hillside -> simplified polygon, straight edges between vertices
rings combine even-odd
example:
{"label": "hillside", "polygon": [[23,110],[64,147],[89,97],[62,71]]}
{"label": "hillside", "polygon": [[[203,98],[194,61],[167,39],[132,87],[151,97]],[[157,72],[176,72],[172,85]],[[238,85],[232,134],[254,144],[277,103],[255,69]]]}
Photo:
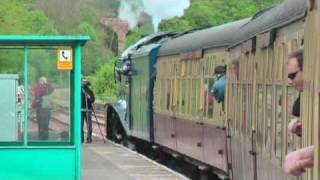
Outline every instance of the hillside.
{"label": "hillside", "polygon": [[[82,55],[82,74],[89,77],[92,82],[92,86],[96,94],[102,99],[112,99],[116,97],[117,88],[113,78],[113,63],[117,58],[118,52],[124,44],[127,47],[145,35],[153,33],[153,28],[151,18],[146,13],[142,14],[143,20],[134,28],[129,31],[127,24],[117,18],[120,0],[16,0],[0,0],[0,34],[38,34],[42,35],[59,34],[77,35],[82,34],[86,34],[90,35],[92,40],[84,47]],[[197,0],[191,0],[191,6],[185,11],[183,16],[174,18],[169,20],[165,20],[160,23],[160,31],[184,31],[201,28],[214,26],[254,15],[254,13],[264,8],[273,6],[283,0]],[[11,53],[0,53],[0,70],[7,73],[18,71],[20,72],[22,67],[17,66],[21,54],[16,55]],[[139,1],[141,7],[141,0],[136,0],[133,4],[137,5]],[[8,61],[9,57],[14,60]]]}

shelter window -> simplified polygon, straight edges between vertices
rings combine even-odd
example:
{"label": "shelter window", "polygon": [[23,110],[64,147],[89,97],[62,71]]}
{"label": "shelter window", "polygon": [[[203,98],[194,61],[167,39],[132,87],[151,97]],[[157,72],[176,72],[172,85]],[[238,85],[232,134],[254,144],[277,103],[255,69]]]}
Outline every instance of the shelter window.
{"label": "shelter window", "polygon": [[75,37],[51,36],[2,36],[0,48],[0,84],[2,89],[1,94],[0,109],[0,121],[2,125],[0,128],[0,144],[11,146],[73,146],[77,135],[74,128],[79,124],[73,120],[80,115],[80,104],[76,104],[75,100],[80,98],[76,93],[77,78],[79,81],[79,93],[80,91],[80,75],[73,69],[80,68],[79,60],[80,43],[87,41],[90,37],[80,37],[84,40]]}
{"label": "shelter window", "polygon": [[[29,107],[28,126],[28,139],[30,142],[49,141],[69,141],[70,137],[70,115],[71,117],[70,108],[71,110],[70,103],[71,96],[70,89],[70,75],[69,71],[61,71],[56,68],[56,59],[57,49],[30,49],[28,52],[28,67],[29,71],[28,76],[28,91]],[[64,123],[63,127],[60,123]]]}

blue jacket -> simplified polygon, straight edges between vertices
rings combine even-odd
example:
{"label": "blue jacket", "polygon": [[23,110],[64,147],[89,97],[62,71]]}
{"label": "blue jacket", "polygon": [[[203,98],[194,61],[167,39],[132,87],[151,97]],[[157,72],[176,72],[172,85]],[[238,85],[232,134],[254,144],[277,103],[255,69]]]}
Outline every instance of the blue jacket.
{"label": "blue jacket", "polygon": [[225,92],[226,80],[226,74],[223,74],[219,75],[217,79],[212,86],[211,91],[211,92],[217,101],[220,102],[224,101]]}

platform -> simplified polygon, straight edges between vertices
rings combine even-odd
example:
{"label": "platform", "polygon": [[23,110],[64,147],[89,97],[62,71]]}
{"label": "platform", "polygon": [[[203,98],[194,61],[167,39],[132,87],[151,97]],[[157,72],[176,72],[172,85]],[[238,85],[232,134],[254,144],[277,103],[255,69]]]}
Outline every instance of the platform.
{"label": "platform", "polygon": [[83,144],[82,153],[82,180],[149,180],[174,180],[189,179],[177,173],[135,152],[121,146],[108,141],[104,144],[102,140],[96,140],[91,144]]}

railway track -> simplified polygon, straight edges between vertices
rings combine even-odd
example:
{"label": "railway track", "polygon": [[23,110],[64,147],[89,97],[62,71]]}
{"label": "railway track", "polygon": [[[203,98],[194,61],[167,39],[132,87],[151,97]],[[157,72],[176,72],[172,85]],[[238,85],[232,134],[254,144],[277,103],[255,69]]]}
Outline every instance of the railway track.
{"label": "railway track", "polygon": [[[70,109],[61,105],[55,104],[52,109],[51,114],[51,118],[49,124],[49,129],[50,131],[59,132],[67,132],[69,131],[70,123]],[[92,115],[92,127],[93,135],[97,137],[102,139],[106,135],[105,126],[104,113],[103,109],[97,107],[95,111]],[[30,113],[29,124],[29,131],[34,131],[34,132],[38,131],[38,126],[35,112],[31,112],[33,113]],[[84,124],[84,132],[87,133],[86,128],[86,124]],[[102,105],[96,105],[99,106],[104,106]]]}

